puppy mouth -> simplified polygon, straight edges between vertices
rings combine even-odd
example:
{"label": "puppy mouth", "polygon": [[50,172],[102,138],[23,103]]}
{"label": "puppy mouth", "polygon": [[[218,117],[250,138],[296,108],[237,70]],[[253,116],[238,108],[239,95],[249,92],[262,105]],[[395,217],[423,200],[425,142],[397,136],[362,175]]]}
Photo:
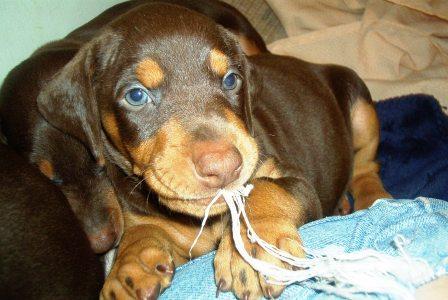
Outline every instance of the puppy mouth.
{"label": "puppy mouth", "polygon": [[219,198],[215,200],[216,195],[218,192],[214,195],[205,197],[197,198],[188,198],[190,199],[174,197],[170,198],[171,197],[166,197],[163,199],[172,202],[174,202],[191,205],[203,208],[207,207],[213,200],[214,202],[213,206],[220,207],[226,205],[226,203],[223,197],[219,195]]}
{"label": "puppy mouth", "polygon": [[[205,207],[207,206],[213,201],[214,197],[208,197],[210,198],[205,198],[188,200],[184,200],[184,201],[188,201],[192,203],[194,205]],[[226,204],[225,201],[221,195],[214,203],[214,205],[219,205]]]}
{"label": "puppy mouth", "polygon": [[216,200],[214,195],[213,197],[209,197],[194,199],[170,198],[159,197],[161,203],[171,210],[175,211],[200,218],[203,218],[209,205],[215,200],[210,208],[209,215],[212,216],[224,213],[227,209],[227,204],[224,199],[220,197]]}
{"label": "puppy mouth", "polygon": [[[246,179],[242,177],[240,177],[236,180],[225,187],[207,188],[203,191],[199,190],[189,189],[184,186],[177,185],[177,188],[173,187],[170,183],[163,179],[163,176],[160,176],[157,171],[152,170],[148,169],[149,172],[144,175],[145,180],[149,186],[166,199],[171,200],[186,201],[189,203],[193,203],[199,206],[207,206],[215,197],[222,188],[231,190],[244,184],[249,178]],[[215,204],[221,204],[225,202],[221,196],[220,198],[216,200]]]}

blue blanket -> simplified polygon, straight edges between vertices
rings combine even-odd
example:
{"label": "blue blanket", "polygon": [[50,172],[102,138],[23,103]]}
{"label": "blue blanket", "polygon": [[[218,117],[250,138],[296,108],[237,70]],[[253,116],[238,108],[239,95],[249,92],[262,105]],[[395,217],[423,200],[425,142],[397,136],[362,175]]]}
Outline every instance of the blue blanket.
{"label": "blue blanket", "polygon": [[378,158],[382,166],[381,176],[388,191],[396,198],[412,198],[423,196],[448,200],[448,117],[434,97],[428,95],[416,94],[381,101],[376,105],[381,125],[381,141]]}

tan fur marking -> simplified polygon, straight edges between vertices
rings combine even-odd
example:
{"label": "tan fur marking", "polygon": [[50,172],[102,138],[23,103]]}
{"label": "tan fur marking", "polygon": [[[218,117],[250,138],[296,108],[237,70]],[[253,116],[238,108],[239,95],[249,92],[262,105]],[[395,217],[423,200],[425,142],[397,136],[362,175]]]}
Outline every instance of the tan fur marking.
{"label": "tan fur marking", "polygon": [[105,128],[106,133],[114,145],[116,147],[117,147],[122,154],[125,154],[125,148],[122,142],[121,138],[117,121],[114,115],[111,113],[105,112],[107,113],[102,114],[102,123],[104,130]]}
{"label": "tan fur marking", "polygon": [[144,172],[144,170],[149,163],[150,160],[153,153],[157,138],[159,138],[156,136],[149,139],[142,141],[138,146],[134,147],[130,146],[126,146],[126,147],[130,154],[133,160],[133,170],[135,174],[140,175]]}
{"label": "tan fur marking", "polygon": [[237,35],[240,45],[244,53],[248,56],[256,55],[257,54],[261,53],[260,49],[258,48],[254,42],[245,36],[243,35]]}
{"label": "tan fur marking", "polygon": [[[241,173],[240,178],[247,178],[252,176],[258,162],[259,158],[258,146],[255,140],[249,133],[243,121],[232,111],[228,109],[224,109],[224,115],[227,121],[224,130],[225,134],[223,137],[230,140],[234,145],[240,152],[242,156],[243,160],[243,169]],[[242,184],[241,182],[238,184]]]}
{"label": "tan fur marking", "polygon": [[216,74],[220,76],[224,76],[227,72],[229,65],[229,60],[227,56],[221,51],[215,48],[210,51],[209,58],[209,60],[211,68]]}
{"label": "tan fur marking", "polygon": [[[215,195],[218,190],[204,186],[199,182],[191,159],[192,155],[191,146],[194,140],[190,133],[185,129],[185,125],[176,119],[170,119],[159,131],[157,136],[164,135],[163,146],[159,146],[159,137],[155,146],[162,150],[153,150],[154,154],[150,160],[149,167],[143,173],[148,185],[159,194],[161,202],[172,210],[192,215],[202,216],[203,210],[208,200]],[[256,142],[248,133],[243,122],[231,110],[224,112],[224,119],[222,116],[209,118],[202,120],[196,120],[198,124],[209,127],[217,132],[218,136],[232,143],[241,153],[243,160],[243,169],[238,180],[230,184],[228,188],[238,187],[247,182],[252,175],[258,161],[258,151]],[[212,215],[219,213],[226,209],[225,205],[218,203],[212,208]]]}
{"label": "tan fur marking", "polygon": [[40,170],[47,178],[52,179],[53,179],[55,175],[53,166],[50,161],[46,160],[42,160],[38,165]]}
{"label": "tan fur marking", "polygon": [[[295,199],[295,197],[279,185],[278,184],[261,179],[253,180],[254,187],[247,201],[246,210],[249,216],[255,220],[258,218],[262,219],[267,218],[273,218],[281,220],[287,220],[296,225],[302,225],[305,219],[304,211],[300,205],[300,199]],[[276,209],[270,209],[274,207]]]}
{"label": "tan fur marking", "polygon": [[350,191],[355,199],[355,210],[368,208],[374,201],[380,198],[390,198],[391,196],[385,189],[379,176],[380,166],[375,160],[380,138],[379,133],[380,129],[379,122],[374,106],[360,98],[351,110],[352,127],[353,135],[353,142],[355,151],[354,160],[354,166],[352,179],[350,185]]}
{"label": "tan fur marking", "polygon": [[[173,186],[177,186],[183,182],[181,181],[187,182],[192,181],[188,163],[189,153],[186,148],[186,144],[185,140],[188,139],[188,134],[177,119],[173,118],[164,124],[156,136],[157,143],[153,151],[154,155],[152,161],[153,168],[148,171],[144,176],[152,177],[151,186],[164,195],[174,196],[170,190]],[[167,174],[172,174],[172,178],[167,182],[161,182],[157,179]],[[169,185],[168,189],[164,184]],[[158,172],[158,176],[153,175]]]}
{"label": "tan fur marking", "polygon": [[[184,222],[188,216],[182,216],[180,221],[175,215],[168,218],[161,216],[147,215],[149,216],[136,215],[129,213],[125,213],[126,226],[128,227],[139,226],[137,225],[145,224],[155,226],[160,228],[167,233],[167,238],[172,239],[173,243],[182,248],[181,249],[182,256],[187,256],[190,247],[198,232],[198,225],[194,222]],[[204,228],[204,233],[207,238],[199,240],[197,247],[195,246],[193,255],[197,256],[212,250],[216,244],[218,235],[212,236],[216,226],[222,226],[218,219],[214,220]]]}
{"label": "tan fur marking", "polygon": [[245,126],[242,120],[237,116],[235,114],[232,110],[228,109],[224,109],[224,115],[226,119],[230,124],[234,126],[240,131],[245,134],[249,135]]}
{"label": "tan fur marking", "polygon": [[282,177],[282,173],[278,168],[273,158],[269,158],[264,162],[262,164],[258,169],[255,174],[255,178],[266,177],[275,179],[278,178]]}
{"label": "tan fur marking", "polygon": [[134,162],[134,172],[140,175],[144,175],[145,179],[149,186],[160,195],[169,198],[192,198],[191,191],[195,190],[196,180],[192,171],[191,156],[187,141],[191,138],[177,119],[174,118],[169,120],[160,128],[155,136],[148,140],[143,142],[138,146],[132,148],[128,147]]}
{"label": "tan fur marking", "polygon": [[[192,159],[191,144],[194,140],[190,132],[185,129],[185,125],[176,118],[169,120],[160,128],[155,136],[135,147],[127,147],[133,162],[134,174],[143,175],[147,184],[160,196],[159,200],[172,210],[192,215],[201,215],[208,199],[214,196],[218,190],[204,186],[198,179]],[[256,142],[248,133],[243,122],[232,111],[228,110],[224,112],[224,119],[222,116],[196,121],[217,131],[218,135],[230,142],[240,151],[243,159],[243,169],[238,180],[231,184],[228,188],[238,187],[245,183],[252,175],[258,161],[258,151]],[[221,212],[225,209],[225,205],[217,204],[212,208],[212,215]]]}
{"label": "tan fur marking", "polygon": [[365,148],[366,145],[372,143],[379,143],[379,133],[380,129],[379,122],[375,109],[372,105],[363,100],[358,100],[355,104],[351,111],[351,116],[353,131],[353,138],[355,151],[361,148]]}
{"label": "tan fur marking", "polygon": [[161,68],[158,63],[151,59],[146,59],[138,64],[136,71],[137,78],[148,88],[155,88],[159,87],[162,83],[164,79],[164,74]]}

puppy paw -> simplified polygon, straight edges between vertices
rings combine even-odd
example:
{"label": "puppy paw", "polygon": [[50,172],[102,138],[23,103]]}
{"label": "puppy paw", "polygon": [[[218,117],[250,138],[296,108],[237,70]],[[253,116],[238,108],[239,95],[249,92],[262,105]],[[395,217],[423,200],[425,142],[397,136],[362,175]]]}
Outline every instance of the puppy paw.
{"label": "puppy paw", "polygon": [[105,300],[124,299],[157,299],[161,292],[170,285],[175,269],[172,256],[161,248],[153,247],[143,247],[138,243],[129,248],[119,256],[106,280],[101,293],[100,298]]}
{"label": "puppy paw", "polygon": [[[281,285],[270,284],[266,281],[265,277],[253,269],[240,255],[234,245],[230,231],[224,235],[219,246],[214,260],[215,274],[215,279],[217,286],[217,292],[233,291],[235,295],[238,299],[258,299],[263,296],[270,299],[279,297],[285,287]],[[264,222],[259,224],[252,224],[257,234],[267,242],[297,257],[304,257],[305,255],[301,247],[301,242],[296,229],[293,225],[286,225],[279,222]],[[256,258],[284,268],[291,269],[290,265],[286,264],[264,251],[261,247],[256,244],[252,244],[246,237],[246,231],[242,230],[243,239],[245,244],[245,248],[250,255]]]}
{"label": "puppy paw", "polygon": [[347,215],[351,213],[352,209],[348,196],[345,193],[340,199],[337,205],[334,210],[333,215],[338,216],[343,216]]}

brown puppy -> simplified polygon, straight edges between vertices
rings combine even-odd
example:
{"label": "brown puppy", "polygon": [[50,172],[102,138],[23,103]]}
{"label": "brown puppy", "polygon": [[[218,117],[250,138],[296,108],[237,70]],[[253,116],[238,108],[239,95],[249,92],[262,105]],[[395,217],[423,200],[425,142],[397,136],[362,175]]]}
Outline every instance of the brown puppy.
{"label": "brown puppy", "polygon": [[[205,17],[182,8],[168,5],[147,5],[131,11],[108,24],[97,38],[85,45],[77,54],[41,92],[38,99],[39,109],[52,124],[83,139],[99,159],[104,156],[123,170],[125,174],[141,176],[150,188],[157,193],[163,206],[176,213],[170,213],[154,204],[133,202],[125,212],[125,232],[116,263],[101,294],[105,298],[152,298],[169,285],[174,267],[188,260],[188,250],[198,229],[198,221],[193,217],[201,217],[205,206],[219,188],[235,188],[249,181],[256,185],[247,202],[247,211],[255,229],[264,239],[296,255],[301,255],[296,228],[305,222],[331,213],[339,199],[348,186],[353,165],[356,169],[352,189],[360,202],[384,194],[373,159],[378,141],[378,124],[366,88],[354,73],[341,67],[312,65],[295,59],[265,54],[248,60],[232,35]],[[277,296],[283,287],[269,285],[244,262],[233,247],[226,218],[216,217],[206,229],[193,254],[197,256],[219,245],[216,260],[216,281],[220,290],[233,290],[239,298],[256,298],[262,295]],[[279,263],[254,246],[250,251],[261,259]],[[212,210],[212,214],[218,216],[226,211],[225,203],[219,202]],[[362,199],[365,181],[373,181],[370,192]],[[351,159],[355,151],[355,164]]]}
{"label": "brown puppy", "polygon": [[[127,1],[111,8],[87,24],[71,33],[64,40],[48,44],[40,49],[9,74],[0,92],[0,115],[9,144],[26,157],[34,164],[63,191],[89,237],[92,247],[96,253],[104,253],[118,243],[123,231],[123,219],[113,186],[106,174],[104,159],[98,157],[96,153],[85,147],[91,142],[79,137],[83,130],[75,127],[60,131],[49,124],[37,111],[36,99],[43,84],[51,79],[76,53],[80,47],[94,36],[111,20],[133,8],[152,1]],[[253,29],[245,18],[229,5],[216,1],[184,1],[166,0],[170,3],[178,3],[207,15],[239,35],[247,53],[266,51],[266,47],[257,32]],[[97,121],[86,118],[83,128]]]}
{"label": "brown puppy", "polygon": [[90,248],[86,237],[73,212],[65,201],[64,196],[54,185],[35,168],[13,151],[0,142],[0,293],[2,299],[97,299],[103,279],[103,270],[96,256]]}
{"label": "brown puppy", "polygon": [[[112,178],[114,182],[124,182],[128,176],[141,178],[147,186],[135,186],[141,196],[129,198],[124,210],[125,230],[116,262],[103,288],[102,297],[107,299],[154,298],[170,284],[174,268],[189,259],[188,251],[197,232],[204,208],[219,188],[236,188],[250,181],[255,187],[247,201],[247,211],[253,227],[262,238],[295,255],[302,255],[297,227],[308,221],[331,213],[345,190],[350,188],[361,203],[368,204],[370,200],[386,194],[377,175],[378,167],[373,160],[378,142],[378,124],[369,94],[361,80],[351,71],[341,67],[310,64],[296,59],[266,54],[247,58],[234,35],[201,14],[178,6],[162,4],[149,4],[130,10],[101,28],[92,40],[84,44],[76,54],[41,90],[37,100],[39,110],[51,124],[83,141],[100,164],[104,161],[118,167],[118,171]],[[278,296],[284,288],[269,284],[243,261],[233,246],[226,215],[226,204],[221,200],[212,209],[213,217],[193,251],[194,257],[218,247],[215,263],[217,285],[221,291],[231,290],[241,299]],[[256,257],[277,264],[281,263],[247,242],[248,250]],[[147,201],[144,196],[145,188],[158,193],[160,204]],[[349,187],[353,165],[355,169],[353,182]]]}
{"label": "brown puppy", "polygon": [[[61,189],[81,223],[91,243],[92,249],[97,253],[103,253],[116,245],[123,232],[123,219],[120,207],[111,182],[106,175],[103,168],[99,167],[83,144],[74,138],[56,129],[50,125],[38,114],[36,104],[32,99],[37,96],[40,86],[39,79],[42,75],[40,64],[50,60],[50,56],[43,59],[37,58],[30,59],[9,74],[0,92],[2,124],[10,146],[15,148]],[[54,57],[53,63],[57,65],[58,58]]]}

